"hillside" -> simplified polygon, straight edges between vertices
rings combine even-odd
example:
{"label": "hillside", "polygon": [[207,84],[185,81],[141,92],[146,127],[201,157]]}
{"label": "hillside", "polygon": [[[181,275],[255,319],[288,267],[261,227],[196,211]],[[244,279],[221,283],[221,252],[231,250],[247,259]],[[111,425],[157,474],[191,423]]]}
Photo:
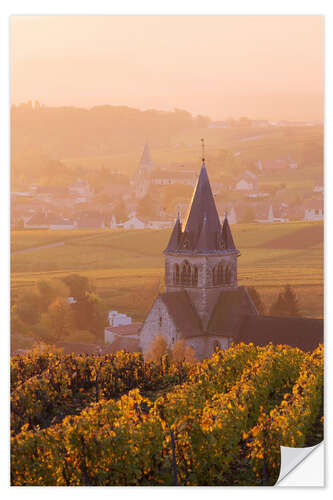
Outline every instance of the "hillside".
{"label": "hillside", "polygon": [[[33,287],[37,280],[44,278],[55,278],[64,276],[74,272],[87,276],[95,283],[97,291],[103,298],[109,307],[130,315],[137,321],[142,321],[147,313],[154,297],[159,289],[163,289],[164,261],[162,253],[171,232],[167,230],[137,230],[51,231],[45,230],[13,231],[12,236],[12,289],[14,294]],[[302,315],[312,317],[323,317],[323,222],[293,222],[295,223],[253,224],[237,224],[232,227],[235,242],[241,253],[238,263],[239,284],[256,287],[262,296],[267,307],[269,307],[281,288],[288,283],[294,287],[299,298]],[[65,245],[36,249],[41,246],[64,242]]]}

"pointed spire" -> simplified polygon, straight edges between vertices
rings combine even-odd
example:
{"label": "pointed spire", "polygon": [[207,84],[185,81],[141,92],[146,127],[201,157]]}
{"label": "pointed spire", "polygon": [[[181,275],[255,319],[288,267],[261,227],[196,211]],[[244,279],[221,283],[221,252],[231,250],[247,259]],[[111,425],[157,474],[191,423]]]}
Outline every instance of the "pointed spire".
{"label": "pointed spire", "polygon": [[234,253],[239,253],[234,244],[226,213],[223,228],[222,228],[209,181],[204,158],[203,159],[200,174],[194,191],[186,219],[182,227],[179,218],[179,213],[167,247],[164,252],[172,252],[188,254],[197,254],[224,253],[231,250]]}
{"label": "pointed spire", "polygon": [[153,166],[153,162],[151,157],[150,150],[148,143],[149,142],[146,142],[144,148],[142,156],[140,162],[141,165],[148,165]]}
{"label": "pointed spire", "polygon": [[216,235],[221,229],[221,225],[215,203],[208,177],[204,160],[203,160],[199,177],[192,198],[187,217],[184,224],[184,233],[188,234],[194,246],[193,250],[196,250],[196,245],[199,239],[200,233],[203,226],[204,219],[206,216],[205,230],[209,236],[209,246],[208,250],[212,251],[217,250],[216,245]]}
{"label": "pointed spire", "polygon": [[165,252],[171,251],[177,251],[180,239],[182,232],[181,224],[179,215],[179,211],[178,214],[176,222],[170,237],[167,247],[166,246]]}
{"label": "pointed spire", "polygon": [[222,229],[222,239],[225,249],[230,250],[235,250],[236,248],[233,239],[232,235],[227,216],[227,213],[225,213],[225,217]]}
{"label": "pointed spire", "polygon": [[196,251],[201,252],[206,252],[211,250],[211,234],[209,233],[207,221],[207,217],[205,215],[203,221],[198,241],[196,247]]}

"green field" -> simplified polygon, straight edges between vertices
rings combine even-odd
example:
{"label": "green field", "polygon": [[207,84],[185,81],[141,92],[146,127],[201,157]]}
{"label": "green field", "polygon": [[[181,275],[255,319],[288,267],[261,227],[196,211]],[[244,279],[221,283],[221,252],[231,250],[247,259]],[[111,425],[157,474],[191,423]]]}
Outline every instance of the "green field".
{"label": "green field", "polygon": [[[136,320],[143,320],[151,305],[153,298],[163,287],[164,261],[162,251],[165,247],[171,230],[115,230],[67,231],[31,230],[29,231],[13,231],[12,236],[12,257],[11,261],[12,287],[14,292],[33,287],[36,281],[43,278],[59,278],[72,273],[78,273],[89,277],[95,284],[97,291],[110,307],[130,315]],[[301,311],[304,316],[323,317],[323,224],[314,222],[292,222],[280,224],[237,224],[232,227],[235,242],[241,253],[238,263],[239,284],[256,287],[261,294],[267,307],[271,304],[281,287],[288,283],[295,287],[300,303]],[[65,245],[39,249],[34,249],[40,246],[63,242]]]}

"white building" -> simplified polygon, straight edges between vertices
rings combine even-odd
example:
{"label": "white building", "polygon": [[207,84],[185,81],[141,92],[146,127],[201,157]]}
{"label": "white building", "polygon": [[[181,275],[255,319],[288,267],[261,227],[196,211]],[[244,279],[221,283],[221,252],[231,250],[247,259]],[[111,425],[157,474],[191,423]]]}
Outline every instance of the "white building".
{"label": "white building", "polygon": [[323,181],[322,179],[318,179],[313,189],[313,192],[319,193],[323,193],[324,191]]}
{"label": "white building", "polygon": [[304,205],[304,220],[309,221],[322,220],[323,218],[323,205],[322,200],[308,200]]}
{"label": "white building", "polygon": [[127,316],[127,315],[114,310],[115,311],[110,311],[108,314],[109,326],[115,327],[121,325],[128,325],[132,323],[132,321],[131,317]]}
{"label": "white building", "polygon": [[134,215],[127,220],[127,221],[122,224],[122,227],[125,229],[144,229],[145,227],[145,223],[141,220],[139,219]]}
{"label": "white building", "polygon": [[147,227],[153,229],[162,229],[169,228],[173,226],[173,221],[171,220],[151,220],[153,221],[149,221]]}
{"label": "white building", "polygon": [[104,329],[104,339],[105,343],[111,344],[117,340],[121,340],[122,348],[126,348],[126,341],[129,340],[130,342],[136,339],[138,340],[138,333],[141,327],[141,323],[132,323],[132,318],[128,316],[117,311],[110,311],[108,315],[109,322],[109,326]]}
{"label": "white building", "polygon": [[91,193],[90,186],[87,180],[85,180],[78,178],[74,183],[68,186],[68,189],[71,194],[79,196],[82,199],[86,200],[89,196]]}
{"label": "white building", "polygon": [[235,189],[239,191],[248,191],[253,190],[257,188],[257,176],[252,172],[248,170],[246,170],[242,176],[239,179],[235,185]]}

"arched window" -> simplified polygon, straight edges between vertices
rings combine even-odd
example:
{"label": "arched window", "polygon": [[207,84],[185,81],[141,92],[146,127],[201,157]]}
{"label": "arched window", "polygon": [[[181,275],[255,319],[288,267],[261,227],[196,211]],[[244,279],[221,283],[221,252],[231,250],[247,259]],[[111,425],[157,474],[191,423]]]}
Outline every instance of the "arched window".
{"label": "arched window", "polygon": [[191,283],[191,267],[188,261],[184,261],[183,265],[182,263],[181,278],[181,283],[184,285],[190,285]]}
{"label": "arched window", "polygon": [[225,282],[228,284],[230,284],[231,280],[231,270],[229,266],[227,266],[225,273]]}
{"label": "arched window", "polygon": [[217,266],[214,266],[213,271],[213,285],[217,285],[218,284],[217,281]]}
{"label": "arched window", "polygon": [[192,284],[193,286],[197,286],[198,282],[198,268],[197,266],[193,266],[192,279]]}
{"label": "arched window", "polygon": [[221,262],[218,264],[218,268],[217,279],[218,284],[222,284],[224,281],[224,269],[223,262]]}
{"label": "arched window", "polygon": [[174,274],[173,276],[174,284],[179,284],[179,276],[180,278],[179,265],[177,264],[175,264],[174,269]]}

